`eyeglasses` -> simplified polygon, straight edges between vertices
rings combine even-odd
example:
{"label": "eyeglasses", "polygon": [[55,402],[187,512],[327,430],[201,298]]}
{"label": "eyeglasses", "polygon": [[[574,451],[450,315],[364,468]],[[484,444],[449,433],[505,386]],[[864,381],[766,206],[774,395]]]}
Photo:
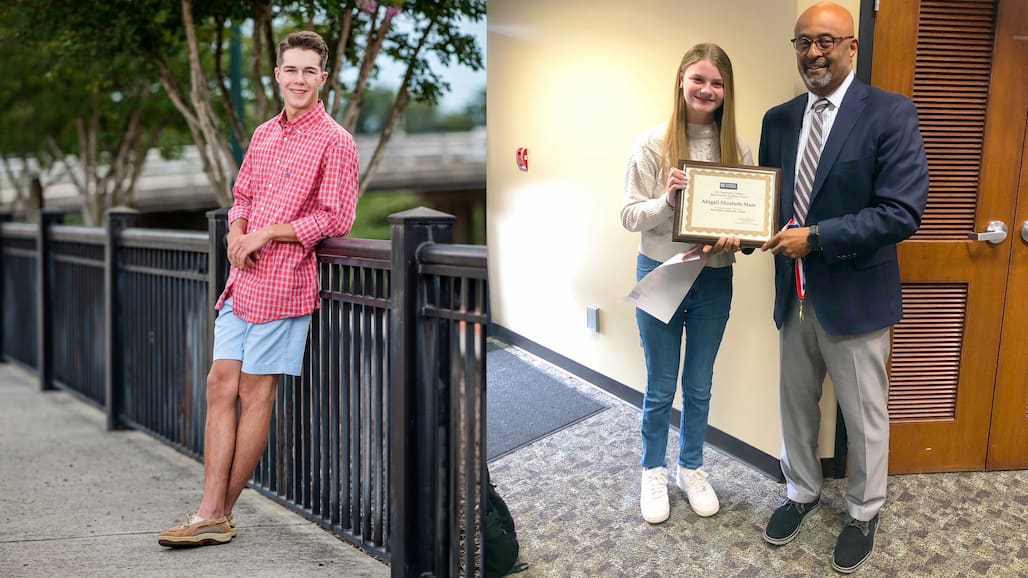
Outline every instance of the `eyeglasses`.
{"label": "eyeglasses", "polygon": [[822,34],[813,39],[803,36],[797,37],[790,40],[797,52],[804,55],[810,48],[812,44],[816,44],[819,50],[823,53],[827,53],[831,52],[839,41],[856,38],[853,35],[838,37],[833,36],[829,34]]}

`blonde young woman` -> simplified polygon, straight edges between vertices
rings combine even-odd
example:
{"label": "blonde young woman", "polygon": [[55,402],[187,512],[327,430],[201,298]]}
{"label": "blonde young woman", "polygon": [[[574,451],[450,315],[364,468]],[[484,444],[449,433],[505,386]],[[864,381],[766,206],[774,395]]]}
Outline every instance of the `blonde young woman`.
{"label": "blonde young woman", "polygon": [[[668,325],[637,308],[636,316],[646,361],[647,380],[642,419],[642,473],[640,506],[644,520],[655,525],[669,517],[667,450],[669,421],[680,367],[683,397],[676,483],[686,494],[692,508],[699,516],[713,516],[719,509],[719,500],[702,465],[714,363],[729,316],[732,294],[732,266],[740,241],[734,237],[725,237],[701,249],[708,261]],[[669,122],[647,130],[638,139],[629,158],[625,182],[625,203],[620,214],[624,228],[641,234],[637,267],[637,281],[673,255],[694,249],[693,245],[670,241],[676,192],[687,184],[683,172],[677,168],[679,159],[753,165],[751,149],[736,134],[732,65],[726,53],[717,44],[697,44],[685,53],[675,73],[673,111]],[[685,337],[684,361],[682,355],[683,329]]]}

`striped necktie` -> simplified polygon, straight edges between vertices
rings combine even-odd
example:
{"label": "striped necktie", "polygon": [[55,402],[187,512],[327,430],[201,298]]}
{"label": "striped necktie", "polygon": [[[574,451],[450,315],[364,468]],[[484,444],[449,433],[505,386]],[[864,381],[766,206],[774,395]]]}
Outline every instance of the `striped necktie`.
{"label": "striped necktie", "polygon": [[805,220],[810,203],[813,184],[824,138],[824,112],[831,103],[825,98],[819,98],[814,105],[810,129],[796,180],[794,200],[794,217],[796,222],[801,225],[805,224]]}

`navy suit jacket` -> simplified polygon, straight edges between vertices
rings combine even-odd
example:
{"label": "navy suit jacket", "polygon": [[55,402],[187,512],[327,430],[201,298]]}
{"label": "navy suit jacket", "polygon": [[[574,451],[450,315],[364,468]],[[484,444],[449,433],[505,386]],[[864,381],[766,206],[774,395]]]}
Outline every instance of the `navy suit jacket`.
{"label": "navy suit jacket", "polygon": [[[807,282],[806,303],[813,307],[823,328],[832,335],[853,335],[879,329],[898,323],[902,316],[901,289],[896,244],[916,232],[926,203],[929,184],[927,162],[915,105],[904,96],[887,92],[853,79],[838,111],[818,164],[806,223],[819,225],[822,250],[809,253],[804,259]],[[807,97],[806,93],[769,110],[764,116],[759,151],[759,165],[782,168],[779,229],[792,217],[798,143]],[[776,294],[774,318],[779,329],[796,293],[794,261],[783,255],[775,255]]]}

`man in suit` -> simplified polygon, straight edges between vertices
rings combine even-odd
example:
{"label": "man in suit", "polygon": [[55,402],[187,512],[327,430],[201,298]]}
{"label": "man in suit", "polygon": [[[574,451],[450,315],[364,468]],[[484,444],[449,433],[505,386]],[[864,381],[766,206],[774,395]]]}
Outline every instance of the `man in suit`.
{"label": "man in suit", "polygon": [[816,449],[820,424],[819,401],[826,372],[831,376],[846,425],[849,444],[847,512],[851,519],[838,537],[832,567],[845,574],[856,570],[872,553],[880,509],[885,502],[889,444],[887,361],[890,349],[890,328],[902,319],[901,290],[896,245],[918,229],[928,194],[927,162],[915,107],[909,99],[871,87],[854,78],[851,65],[858,46],[851,13],[835,3],[822,2],[807,9],[796,22],[794,44],[799,72],[809,92],[768,111],[764,117],[759,152],[759,165],[782,168],[780,231],[761,248],[775,255],[776,296],[774,317],[781,334],[780,404],[783,439],[782,466],[787,482],[787,500],[770,518],[763,538],[778,546],[794,539],[805,516],[819,506],[823,476]]}

